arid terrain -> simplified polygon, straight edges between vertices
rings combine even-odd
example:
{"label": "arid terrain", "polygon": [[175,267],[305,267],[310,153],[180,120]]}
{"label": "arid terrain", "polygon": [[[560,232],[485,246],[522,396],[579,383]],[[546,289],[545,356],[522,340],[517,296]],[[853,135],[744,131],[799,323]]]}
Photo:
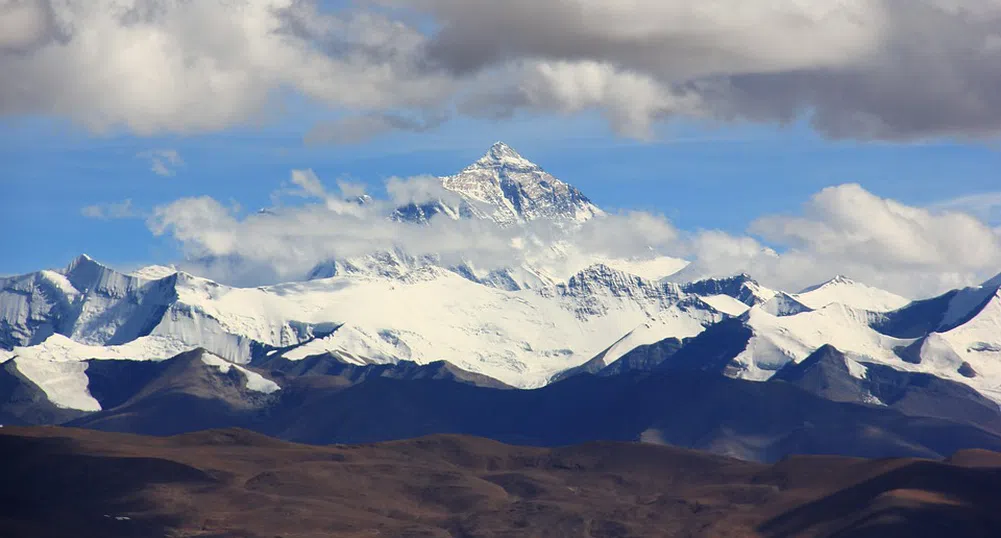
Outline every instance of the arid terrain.
{"label": "arid terrain", "polygon": [[599,442],[560,448],[523,448],[466,436],[436,436],[370,445],[311,446],[286,443],[240,429],[216,430],[161,438],[52,427],[0,428],[0,451],[5,475],[0,488],[0,535],[7,537],[332,537],[386,536],[391,537],[652,537],[835,536],[840,537],[1001,536],[1001,455],[983,451],[964,451],[943,462],[914,459],[871,460],[825,456],[790,457],[772,465],[746,462],[693,451],[655,445]]}

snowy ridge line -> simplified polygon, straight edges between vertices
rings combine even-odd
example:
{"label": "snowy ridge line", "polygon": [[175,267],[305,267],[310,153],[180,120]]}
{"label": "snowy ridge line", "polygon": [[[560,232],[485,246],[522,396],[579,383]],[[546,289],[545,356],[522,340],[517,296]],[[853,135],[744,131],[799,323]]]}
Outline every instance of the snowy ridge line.
{"label": "snowy ridge line", "polygon": [[[244,366],[264,352],[294,360],[326,352],[357,363],[433,362],[443,360],[471,373],[484,375],[519,388],[537,387],[605,352],[606,365],[616,362],[636,347],[670,339],[689,340],[724,322],[739,323],[752,337],[730,358],[728,374],[759,381],[830,343],[861,364],[876,363],[960,381],[986,394],[1001,395],[1001,276],[980,285],[916,303],[841,276],[796,293],[766,288],[746,274],[672,284],[688,262],[662,256],[625,260],[581,256],[571,259],[571,245],[558,242],[544,245],[564,266],[547,265],[548,259],[526,261],[521,267],[486,270],[465,261],[445,268],[435,256],[411,257],[402,248],[351,260],[331,260],[317,266],[308,280],[251,288],[228,286],[168,267],[152,266],[125,275],[82,255],[65,268],[0,279],[0,362],[15,360],[52,382],[75,387],[78,366],[65,366],[91,359],[161,360],[198,347],[229,363]],[[425,224],[429,218],[488,218],[503,226],[518,226],[541,220],[572,229],[605,214],[574,187],[555,178],[508,146],[498,142],[481,158],[457,174],[439,179],[448,195],[420,206],[404,207],[387,216]],[[83,397],[72,405],[89,405]]]}

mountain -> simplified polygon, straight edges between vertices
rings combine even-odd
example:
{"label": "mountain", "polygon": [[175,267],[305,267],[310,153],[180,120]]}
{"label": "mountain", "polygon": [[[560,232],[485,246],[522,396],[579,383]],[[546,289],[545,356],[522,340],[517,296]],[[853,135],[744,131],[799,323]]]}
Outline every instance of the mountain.
{"label": "mountain", "polygon": [[15,425],[60,424],[85,415],[86,411],[59,406],[62,402],[54,402],[44,390],[19,371],[14,361],[8,361],[0,365],[0,425],[9,426]]}
{"label": "mountain", "polygon": [[0,451],[10,468],[0,486],[0,535],[63,538],[82,536],[365,536],[474,536],[614,537],[675,536],[709,538],[725,536],[898,537],[987,537],[1001,534],[996,502],[1001,490],[997,475],[1001,455],[983,451],[965,451],[944,462],[908,459],[874,460],[834,457],[793,457],[773,465],[744,462],[672,447],[602,442],[548,449],[507,445],[475,437],[444,435],[365,446],[301,446],[236,429],[214,430],[167,438],[112,434],[64,428],[4,428],[0,433]]}
{"label": "mountain", "polygon": [[[198,347],[237,364],[253,363],[266,356],[296,360],[332,352],[355,364],[445,361],[459,369],[517,387],[534,387],[581,372],[599,372],[629,358],[605,373],[684,364],[762,382],[790,362],[799,362],[828,343],[857,360],[903,371],[926,373],[968,385],[996,402],[1001,352],[1001,300],[997,284],[966,288],[885,313],[847,307],[841,300],[813,310],[798,300],[803,296],[763,288],[747,275],[682,284],[649,280],[598,263],[560,282],[527,289],[489,286],[435,265],[375,276],[367,272],[254,288],[229,287],[182,272],[150,271],[140,273],[161,278],[121,274],[83,255],[64,269],[0,279],[0,318],[5,350],[0,350],[0,363],[11,360],[18,379],[49,395],[59,408],[92,411],[96,406],[86,393],[82,363],[90,359],[161,360]],[[729,336],[726,323],[700,340],[703,330],[735,318],[744,328]],[[868,289],[839,280],[833,289]],[[832,289],[829,283],[813,290]]]}
{"label": "mountain", "polygon": [[291,382],[305,378],[323,378],[322,384],[332,383],[338,386],[347,386],[377,377],[385,377],[404,380],[444,380],[488,388],[507,389],[513,388],[487,376],[465,371],[445,361],[437,361],[426,364],[403,361],[393,364],[371,364],[361,365],[348,362],[336,353],[327,353],[307,357],[300,360],[289,360],[280,356],[264,360],[255,365],[256,369],[267,372],[272,378],[282,382]]}
{"label": "mountain", "polygon": [[[218,369],[211,356],[197,350],[160,363],[93,361],[101,369],[90,372],[91,392],[103,407],[66,424],[98,430],[166,435],[214,427],[239,426],[288,440],[313,444],[378,442],[437,433],[470,434],[506,442],[544,446],[556,446],[602,439],[673,444],[751,460],[773,461],[794,453],[840,454],[871,457],[892,456],[946,457],[962,447],[1001,450],[1001,432],[987,427],[997,425],[997,408],[992,423],[984,407],[969,399],[966,408],[980,411],[965,417],[912,416],[887,407],[836,402],[787,382],[757,383],[700,371],[630,372],[605,376],[579,375],[531,391],[476,384],[477,378],[436,365],[372,365],[356,368],[322,356],[300,362],[276,361],[267,369]],[[964,403],[957,395],[938,396],[929,390],[925,402],[946,402],[958,412]],[[917,402],[918,391],[907,397]]]}
{"label": "mountain", "polygon": [[878,312],[886,312],[898,309],[908,304],[910,301],[898,295],[854,281],[844,276],[840,275],[824,283],[807,288],[792,296],[795,300],[812,309],[819,309],[833,303],[838,303],[856,309]]}
{"label": "mountain", "polygon": [[[400,277],[409,272],[432,266],[446,269],[477,283],[510,291],[554,285],[592,264],[603,263],[654,281],[675,273],[687,265],[686,261],[653,253],[645,257],[620,259],[563,251],[561,241],[541,240],[532,225],[542,223],[564,232],[574,232],[585,222],[606,214],[574,187],[554,177],[504,143],[498,141],[482,157],[456,174],[438,178],[442,192],[438,197],[397,207],[387,216],[390,220],[428,226],[434,218],[458,220],[481,219],[505,228],[521,229],[523,243],[538,247],[545,255],[513,267],[480,268],[468,261],[444,263],[437,255],[410,256],[402,247],[348,259],[333,259],[320,262],[306,274],[308,280],[348,275]],[[571,262],[571,258],[584,258],[584,263]]]}
{"label": "mountain", "polygon": [[174,299],[174,277],[170,276],[160,280],[149,280],[139,277],[121,274],[101,265],[83,254],[61,271],[46,270],[26,275],[0,279],[0,346],[4,349],[37,344],[52,334],[61,334],[83,343],[98,345],[112,345],[124,343],[149,334],[160,319],[166,306]]}
{"label": "mountain", "polygon": [[687,283],[682,285],[682,290],[688,293],[696,294],[708,300],[726,301],[725,298],[733,299],[745,306],[742,307],[738,305],[730,308],[735,308],[738,314],[753,306],[767,302],[775,296],[776,292],[760,285],[747,273],[730,277],[705,279]]}
{"label": "mountain", "polygon": [[[269,353],[293,360],[334,351],[360,364],[411,361],[421,364],[443,360],[472,373],[486,375],[512,386],[539,386],[560,371],[586,362],[616,339],[644,324],[650,324],[658,339],[692,337],[727,315],[670,285],[651,281],[601,265],[590,266],[560,284],[512,291],[484,285],[437,266],[427,266],[398,276],[357,274],[253,288],[232,288],[179,271],[155,280],[119,273],[83,256],[64,271],[46,271],[3,280],[0,295],[0,312],[11,345],[0,353],[0,362],[15,360],[19,371],[41,387],[48,386],[51,371],[83,388],[80,362],[90,359],[159,360],[199,347],[234,363],[247,364]],[[95,406],[83,390],[68,391],[83,398],[60,403],[67,408],[90,410]]]}
{"label": "mountain", "polygon": [[502,225],[511,225],[543,219],[559,222],[580,223],[604,213],[574,187],[555,178],[502,142],[496,142],[484,156],[457,174],[441,178],[442,186],[449,191],[458,194],[470,207],[474,208],[471,212],[480,214]]}
{"label": "mountain", "polygon": [[[683,347],[665,358],[657,368],[668,370],[698,370],[714,372],[737,378],[761,381],[771,379],[784,369],[803,364],[811,355],[827,346],[841,350],[859,370],[869,369],[893,377],[926,375],[968,387],[992,401],[991,407],[1001,401],[996,385],[999,374],[993,358],[1001,347],[987,342],[999,342],[999,333],[994,327],[1001,311],[991,303],[961,326],[944,333],[928,333],[918,338],[898,338],[884,334],[878,329],[885,318],[882,314],[853,309],[834,303],[819,309],[788,315],[776,316],[767,311],[764,305],[751,308],[743,315],[722,321],[687,341]],[[865,397],[867,393],[862,389],[858,397]]]}
{"label": "mountain", "polygon": [[723,373],[737,378],[765,381],[790,362],[800,362],[822,346],[830,344],[855,357],[866,357],[867,361],[891,363],[901,362],[894,349],[909,342],[884,335],[869,327],[869,323],[875,314],[834,303],[817,310],[810,310],[791,315],[774,316],[762,306],[753,307],[740,316],[726,321],[695,337],[677,354],[664,363],[665,368],[701,369]]}
{"label": "mountain", "polygon": [[[539,229],[579,230],[605,215],[575,188],[560,181],[501,143],[457,175],[441,178],[438,199],[386,212],[402,226],[433,231],[432,218],[481,219],[546,252],[513,267],[479,267],[472,262],[411,255],[402,247],[318,265],[307,280],[253,287],[232,287],[168,267],[153,266],[126,275],[83,255],[64,268],[0,279],[0,420],[11,424],[67,423],[128,431],[168,432],[196,426],[241,425],[299,440],[378,439],[360,419],[381,420],[367,406],[402,417],[387,431],[397,435],[458,430],[529,443],[572,442],[598,436],[635,440],[646,435],[759,459],[821,440],[856,452],[862,447],[829,438],[857,427],[849,421],[802,433],[795,414],[774,431],[734,412],[714,416],[710,400],[661,400],[643,391],[689,392],[670,383],[640,381],[668,376],[703,384],[712,395],[724,385],[744,395],[743,404],[766,416],[770,405],[824,406],[815,400],[839,402],[915,418],[936,418],[942,428],[968,426],[993,431],[1001,388],[1001,278],[913,303],[842,276],[796,293],[765,287],[748,274],[681,282],[685,262],[655,255],[620,260],[576,252],[571,241],[544,239]],[[594,420],[594,427],[545,434],[541,422],[530,427],[499,421],[478,430],[467,398],[543,410],[557,423]],[[871,427],[886,433],[879,450],[922,446],[912,454],[943,454],[904,419],[865,415]],[[692,406],[720,430],[696,432],[690,423],[670,422],[646,406],[675,410]],[[378,392],[386,389],[434,400],[433,385],[447,398],[426,409]],[[591,399],[618,413],[614,421],[566,386],[589,387]],[[855,421],[857,411],[831,413],[831,420]],[[357,415],[328,414],[328,406],[345,405]],[[353,202],[381,212],[386,206],[361,198]],[[554,393],[516,390],[559,385]],[[958,438],[990,444],[964,430]],[[186,410],[201,422],[178,416],[174,408]],[[285,430],[275,416],[298,426]],[[561,394],[562,404],[539,395]],[[520,395],[495,396],[491,389]],[[575,415],[559,406],[576,406]],[[528,421],[537,417],[518,411]]]}
{"label": "mountain", "polygon": [[[83,254],[63,270],[51,270],[0,279],[0,361],[14,356],[62,360],[77,360],[97,357],[114,358],[162,359],[196,347],[203,347],[229,360],[240,362],[249,362],[252,349],[256,343],[281,346],[300,342],[327,331],[328,323],[303,323],[278,311],[246,304],[261,294],[261,290],[232,288],[182,272],[175,272],[154,280],[118,272]],[[223,305],[215,302],[224,296]]]}
{"label": "mountain", "polygon": [[832,346],[826,345],[799,363],[789,363],[775,374],[769,382],[787,382],[830,400],[870,404],[889,407],[913,416],[926,416],[973,424],[992,432],[1001,433],[1001,412],[997,404],[966,385],[926,373],[901,371],[884,365],[859,362],[849,358]]}
{"label": "mountain", "polygon": [[770,299],[761,305],[762,310],[774,316],[781,317],[794,315],[814,310],[800,301],[795,297],[787,293],[779,291]]}
{"label": "mountain", "polygon": [[89,361],[86,374],[89,392],[99,404],[99,410],[68,423],[93,429],[167,435],[216,427],[243,426],[256,420],[256,415],[272,403],[281,389],[278,384],[256,372],[230,363],[202,349],[196,349],[164,361],[150,362],[104,360]]}

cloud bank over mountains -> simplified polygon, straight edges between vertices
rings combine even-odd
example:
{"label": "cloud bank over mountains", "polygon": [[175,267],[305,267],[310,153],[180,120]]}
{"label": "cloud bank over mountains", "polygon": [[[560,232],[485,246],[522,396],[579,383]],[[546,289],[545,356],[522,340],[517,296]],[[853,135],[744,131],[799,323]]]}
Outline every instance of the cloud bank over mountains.
{"label": "cloud bank over mountains", "polygon": [[806,117],[820,133],[835,138],[909,140],[940,137],[995,138],[1001,124],[1001,3],[997,0],[841,0],[836,2],[711,0],[550,0],[363,0],[337,10],[308,0],[3,0],[0,9],[0,115],[63,116],[98,132],[121,129],[141,134],[204,132],[276,119],[290,95],[327,108],[335,119],[319,121],[307,138],[317,142],[352,142],[393,130],[427,131],[454,117],[505,117],[514,114],[569,114],[599,110],[621,135],[648,137],[658,122],[681,116],[717,122],[787,123]]}
{"label": "cloud bank over mountains", "polygon": [[978,283],[996,274],[1001,266],[1001,231],[970,215],[956,211],[913,207],[874,195],[855,183],[826,188],[812,197],[797,214],[763,216],[752,223],[744,236],[711,230],[680,231],[664,216],[641,212],[608,213],[569,228],[546,218],[517,226],[503,226],[486,219],[452,219],[439,214],[426,225],[386,218],[397,207],[410,203],[420,204],[454,197],[435,177],[393,178],[387,182],[388,199],[367,198],[357,185],[343,183],[331,190],[311,170],[296,170],[291,173],[291,185],[275,193],[275,207],[256,212],[243,212],[209,197],[184,198],[155,208],[147,222],[153,234],[175,239],[187,261],[183,265],[189,271],[229,283],[252,285],[302,278],[316,264],[332,259],[348,259],[396,249],[415,257],[433,255],[449,266],[467,262],[480,269],[498,269],[528,265],[545,267],[563,278],[596,261],[609,259],[646,260],[659,256],[681,257],[692,263],[674,278],[686,280],[747,272],[766,285],[781,289],[798,289],[841,274],[912,297],[926,296],[952,288]]}

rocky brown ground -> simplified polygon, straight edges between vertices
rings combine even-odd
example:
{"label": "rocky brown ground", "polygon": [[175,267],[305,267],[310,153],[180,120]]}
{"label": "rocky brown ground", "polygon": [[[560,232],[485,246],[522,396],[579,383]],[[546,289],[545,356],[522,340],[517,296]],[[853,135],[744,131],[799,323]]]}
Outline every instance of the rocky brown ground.
{"label": "rocky brown ground", "polygon": [[601,442],[554,449],[516,447],[474,437],[438,436],[370,445],[309,446],[286,443],[243,430],[218,430],[161,438],[51,427],[17,428],[1,428],[0,536],[9,537],[363,537],[746,537],[836,536],[841,537],[1001,536],[1001,455],[982,451],[961,452],[944,463],[916,459],[870,460],[826,456],[790,457],[770,466],[664,446]]}

